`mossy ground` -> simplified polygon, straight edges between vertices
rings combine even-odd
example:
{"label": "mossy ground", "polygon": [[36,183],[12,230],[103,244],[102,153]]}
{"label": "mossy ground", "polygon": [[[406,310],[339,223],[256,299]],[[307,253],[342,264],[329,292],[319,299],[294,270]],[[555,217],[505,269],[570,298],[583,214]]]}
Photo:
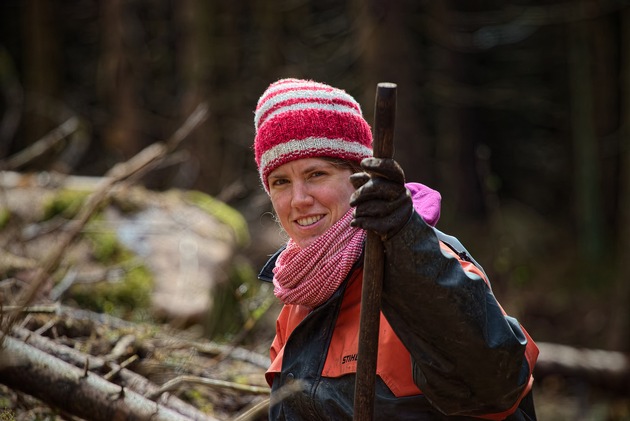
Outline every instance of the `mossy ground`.
{"label": "mossy ground", "polygon": [[[102,221],[102,214],[97,212],[90,220],[88,226],[98,226],[98,229],[86,229],[80,241],[90,248],[89,254],[93,263],[103,268],[104,278],[92,283],[78,283],[72,286],[66,298],[75,302],[77,306],[95,311],[102,312],[120,317],[134,319],[143,318],[150,308],[150,296],[153,286],[153,278],[150,272],[138,258],[119,241],[114,231],[106,228]],[[44,221],[58,216],[69,219],[76,216],[88,197],[90,192],[72,190],[60,190],[51,200],[44,204]]]}

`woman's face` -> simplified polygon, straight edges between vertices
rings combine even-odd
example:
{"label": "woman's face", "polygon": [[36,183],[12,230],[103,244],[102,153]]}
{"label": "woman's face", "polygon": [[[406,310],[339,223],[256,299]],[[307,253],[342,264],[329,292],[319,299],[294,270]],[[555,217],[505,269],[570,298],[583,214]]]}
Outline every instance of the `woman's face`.
{"label": "woman's face", "polygon": [[282,226],[292,240],[302,248],[306,247],[335,223],[350,209],[349,201],[354,189],[349,180],[352,171],[324,159],[316,158],[306,158],[289,162],[279,167],[270,173],[268,180],[270,195],[273,206]]}

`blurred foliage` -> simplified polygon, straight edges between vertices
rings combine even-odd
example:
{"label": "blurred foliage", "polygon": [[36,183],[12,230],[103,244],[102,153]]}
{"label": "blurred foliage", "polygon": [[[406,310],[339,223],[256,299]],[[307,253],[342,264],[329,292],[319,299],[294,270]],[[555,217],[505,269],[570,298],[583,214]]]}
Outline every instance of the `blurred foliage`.
{"label": "blurred foliage", "polygon": [[121,261],[128,260],[132,255],[123,246],[120,242],[116,234],[112,231],[100,231],[90,231],[86,233],[86,236],[92,245],[92,255],[96,260],[105,265],[115,265]]}
{"label": "blurred foliage", "polygon": [[150,308],[150,300],[152,289],[152,275],[145,267],[138,265],[124,271],[124,276],[114,279],[110,279],[94,284],[76,284],[71,289],[67,298],[75,302],[78,307],[109,314],[118,317],[123,317],[130,320],[139,321],[144,319]]}
{"label": "blurred foliage", "polygon": [[11,217],[11,213],[8,209],[2,208],[0,208],[0,230],[10,221]]}
{"label": "blurred foliage", "polygon": [[44,204],[43,219],[45,221],[57,216],[61,216],[67,219],[71,219],[75,217],[85,202],[90,193],[86,191],[68,190],[62,190],[57,192]]}
{"label": "blurred foliage", "polygon": [[[0,421],[15,421],[15,415],[14,411],[7,409],[0,409]],[[2,405],[2,402],[0,402],[0,408],[6,408],[9,406],[7,405]]]}
{"label": "blurred foliage", "polygon": [[204,193],[196,191],[188,191],[183,193],[186,199],[234,230],[237,244],[241,247],[246,247],[249,242],[249,232],[247,224],[243,217],[238,211],[222,202]]}
{"label": "blurred foliage", "polygon": [[87,232],[85,236],[91,246],[91,254],[95,260],[105,267],[114,269],[107,271],[105,280],[100,278],[99,282],[76,284],[71,287],[67,298],[73,300],[79,307],[109,314],[126,319],[142,320],[149,311],[153,284],[153,275],[134,254],[123,246],[114,232],[100,229]]}

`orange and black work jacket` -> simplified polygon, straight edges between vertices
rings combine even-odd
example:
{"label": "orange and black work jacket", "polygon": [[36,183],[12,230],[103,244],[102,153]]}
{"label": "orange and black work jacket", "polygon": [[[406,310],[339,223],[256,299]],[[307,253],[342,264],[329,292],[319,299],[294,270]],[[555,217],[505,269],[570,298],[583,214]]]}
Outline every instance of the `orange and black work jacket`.
{"label": "orange and black work jacket", "polygon": [[[531,396],[532,372],[539,350],[516,319],[506,315],[494,296],[482,268],[470,257],[459,241],[428,226],[416,212],[401,231],[384,243],[385,259],[379,339],[374,418],[386,420],[536,420]],[[284,305],[277,320],[276,336],[271,347],[271,364],[266,374],[273,395],[286,384],[299,385],[299,391],[274,403],[270,409],[270,420],[352,420],[358,345],[359,315],[362,280],[362,258],[341,286],[328,301],[313,310],[297,305]],[[277,253],[265,266],[259,276],[261,280],[270,281]]]}

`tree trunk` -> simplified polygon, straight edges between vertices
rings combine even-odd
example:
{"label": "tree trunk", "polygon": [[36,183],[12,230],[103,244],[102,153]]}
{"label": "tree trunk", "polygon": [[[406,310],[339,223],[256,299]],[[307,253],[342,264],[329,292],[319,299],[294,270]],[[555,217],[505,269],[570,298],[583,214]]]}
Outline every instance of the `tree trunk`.
{"label": "tree trunk", "polygon": [[[466,215],[478,218],[485,216],[484,200],[476,167],[476,149],[479,142],[487,136],[486,130],[482,123],[480,107],[461,98],[465,95],[457,89],[467,90],[474,89],[477,83],[475,67],[476,59],[473,52],[460,51],[447,45],[443,47],[436,46],[432,59],[437,70],[433,75],[434,79],[428,83],[444,87],[444,97],[436,99],[438,103],[436,109],[436,157],[443,195],[451,200],[443,205],[455,215]],[[438,30],[447,38],[456,30],[449,23],[453,12],[445,2],[431,2],[430,13],[437,26],[444,26]],[[467,2],[460,13],[465,13],[469,10],[483,7],[477,2]],[[440,68],[444,73],[437,74]]]}
{"label": "tree trunk", "polygon": [[183,112],[187,113],[203,101],[207,101],[211,110],[209,118],[189,142],[191,155],[186,165],[180,168],[180,172],[187,173],[186,178],[194,182],[188,186],[217,196],[231,181],[242,178],[242,170],[250,161],[249,149],[244,150],[241,144],[227,141],[228,137],[222,134],[229,133],[235,138],[247,139],[251,134],[237,135],[244,122],[229,118],[239,113],[242,96],[235,93],[247,89],[243,84],[243,80],[238,77],[241,51],[233,46],[243,45],[239,28],[239,21],[245,14],[244,3],[227,0],[211,2],[205,2],[197,0],[186,0],[176,4],[178,28],[182,28],[179,39],[178,66],[183,94],[182,105]]}
{"label": "tree trunk", "polygon": [[[24,3],[24,23],[23,27],[24,45],[24,90],[30,94],[27,100],[28,109],[23,122],[25,133],[26,145],[34,142],[58,124],[59,122],[50,119],[50,115],[55,113],[49,109],[49,101],[56,96],[59,82],[59,46],[57,42],[59,38],[56,32],[55,7],[53,3],[41,0],[29,0]],[[42,158],[37,162],[42,165]]]}
{"label": "tree trunk", "polygon": [[[114,362],[100,357],[82,353],[75,349],[56,343],[49,339],[35,334],[27,329],[16,328],[14,336],[20,340],[25,341],[31,346],[51,356],[62,360],[76,367],[87,367],[90,371],[112,372],[116,372],[116,378],[120,379],[125,386],[136,393],[146,396],[159,390],[158,386],[150,382],[144,377],[130,370],[123,368]],[[157,403],[173,410],[191,419],[208,421],[212,421],[210,417],[200,412],[194,407],[171,394],[164,393],[160,396]]]}
{"label": "tree trunk", "polygon": [[547,376],[564,376],[569,378],[578,379],[592,386],[615,392],[625,394],[630,388],[630,359],[624,353],[593,349],[581,349],[559,344],[547,343],[537,343],[540,350],[540,355],[534,371],[534,376],[539,380]]}
{"label": "tree trunk", "polygon": [[[579,251],[583,257],[584,269],[596,268],[598,259],[602,257],[604,244],[603,233],[603,210],[601,209],[599,156],[594,121],[593,100],[592,57],[590,49],[591,31],[591,21],[581,21],[568,25],[568,37],[569,51],[568,64],[569,86],[571,98],[571,118],[573,145],[574,187],[575,219]],[[591,278],[592,272],[585,275]]]}
{"label": "tree trunk", "polygon": [[137,80],[142,78],[142,68],[135,63],[137,59],[134,55],[133,44],[137,41],[132,33],[134,28],[129,25],[131,20],[127,15],[126,2],[119,0],[113,0],[101,3],[102,15],[103,51],[100,66],[100,73],[98,82],[100,93],[111,112],[104,136],[104,144],[106,149],[119,158],[126,159],[142,149],[143,145],[140,129],[138,112],[140,108],[137,103]]}
{"label": "tree trunk", "polygon": [[181,104],[181,112],[185,115],[195,108],[199,102],[207,101],[210,108],[210,116],[191,137],[188,142],[188,147],[190,155],[186,163],[178,168],[179,186],[189,188],[193,187],[203,191],[210,191],[209,187],[218,177],[220,166],[220,150],[218,146],[219,140],[218,131],[214,130],[216,122],[216,96],[211,93],[209,87],[209,78],[212,73],[216,54],[210,41],[210,33],[215,30],[216,12],[214,2],[203,2],[196,0],[185,0],[173,4],[178,35],[176,42],[177,48],[175,52],[178,84],[182,95]]}
{"label": "tree trunk", "polygon": [[352,2],[356,17],[355,27],[359,56],[362,92],[359,98],[366,118],[371,123],[374,113],[374,102],[376,87],[379,82],[390,82],[398,84],[396,130],[396,148],[394,157],[402,166],[408,180],[431,184],[433,178],[430,147],[431,143],[427,137],[425,115],[419,108],[422,101],[416,95],[419,89],[418,85],[422,79],[423,68],[420,59],[425,52],[415,49],[407,23],[412,2],[397,1],[389,2],[371,1]]}
{"label": "tree trunk", "polygon": [[174,411],[147,399],[135,392],[109,382],[101,377],[85,371],[51,356],[33,347],[6,335],[0,354],[0,380],[3,384],[31,395],[55,407],[62,408],[66,411],[77,416],[94,421],[186,421],[191,419]]}
{"label": "tree trunk", "polygon": [[616,253],[616,271],[614,292],[608,331],[608,344],[610,348],[625,351],[630,350],[630,311],[628,307],[630,300],[630,267],[627,263],[628,253],[630,249],[630,52],[630,9],[626,8],[621,14],[621,32],[620,47],[621,57],[620,70],[621,80],[620,131],[619,188],[617,206]]}

